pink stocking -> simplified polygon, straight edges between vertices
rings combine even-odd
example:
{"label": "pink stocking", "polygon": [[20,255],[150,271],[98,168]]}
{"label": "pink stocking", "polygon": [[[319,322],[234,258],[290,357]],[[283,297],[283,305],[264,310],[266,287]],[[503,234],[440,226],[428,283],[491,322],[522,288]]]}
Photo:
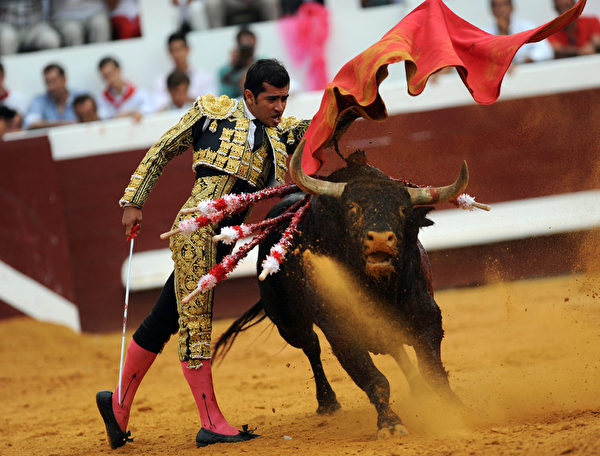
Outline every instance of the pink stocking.
{"label": "pink stocking", "polygon": [[129,344],[126,357],[123,368],[121,383],[121,394],[122,400],[120,405],[118,402],[119,390],[118,385],[113,394],[112,399],[113,412],[119,426],[123,432],[126,432],[132,403],[138,387],[147,371],[155,359],[157,354],[146,350],[139,346],[132,338]]}
{"label": "pink stocking", "polygon": [[230,435],[234,435],[238,434],[239,430],[229,424],[220,411],[214,392],[213,385],[210,360],[202,360],[202,366],[197,369],[191,369],[187,367],[187,361],[181,363],[183,372],[192,392],[200,415],[202,427],[208,430],[219,434]]}

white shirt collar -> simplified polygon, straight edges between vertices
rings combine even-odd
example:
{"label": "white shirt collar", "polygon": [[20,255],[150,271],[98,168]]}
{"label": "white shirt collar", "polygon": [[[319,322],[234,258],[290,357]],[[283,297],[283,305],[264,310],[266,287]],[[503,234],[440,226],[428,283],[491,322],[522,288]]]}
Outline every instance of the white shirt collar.
{"label": "white shirt collar", "polygon": [[248,107],[244,98],[242,98],[242,103],[243,101],[246,116],[252,121],[253,120],[257,118],[250,112],[250,111]]}

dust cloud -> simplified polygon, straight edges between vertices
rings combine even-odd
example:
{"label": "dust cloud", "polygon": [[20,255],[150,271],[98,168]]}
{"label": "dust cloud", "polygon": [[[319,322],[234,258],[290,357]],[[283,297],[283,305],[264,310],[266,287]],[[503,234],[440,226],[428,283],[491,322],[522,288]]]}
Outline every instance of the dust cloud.
{"label": "dust cloud", "polygon": [[[591,274],[567,278],[542,279],[518,282],[499,282],[483,287],[438,292],[436,299],[442,310],[446,333],[442,348],[442,358],[450,376],[451,386],[466,405],[466,410],[459,410],[441,402],[434,397],[418,398],[410,396],[403,374],[386,355],[375,356],[375,361],[392,385],[392,407],[404,420],[411,431],[427,435],[464,434],[484,426],[501,425],[542,415],[600,406],[600,276]],[[334,310],[351,319],[358,330],[372,331],[383,337],[395,328],[384,318],[375,314],[369,302],[373,302],[356,283],[349,272],[330,258],[307,253],[304,258],[310,265],[307,270],[323,300]],[[412,361],[416,363],[415,353],[410,350]]]}
{"label": "dust cloud", "polygon": [[[234,455],[248,454],[279,455],[315,454],[336,456],[483,455],[587,456],[600,453],[600,275],[591,273],[438,291],[435,297],[442,310],[446,333],[441,356],[450,375],[450,385],[466,406],[466,412],[452,409],[435,397],[412,397],[402,372],[390,355],[373,356],[375,363],[391,383],[391,406],[403,420],[411,435],[396,439],[377,441],[376,412],[366,397],[342,369],[320,331],[323,366],[343,408],[333,416],[318,416],[313,375],[304,352],[286,344],[267,320],[240,335],[227,357],[213,372],[217,397],[228,420],[237,427],[247,423],[262,436],[245,444],[220,445],[201,451],[207,454]],[[70,456],[113,453],[106,443],[104,427],[93,400],[97,390],[112,388],[117,383],[121,337],[119,330],[111,334],[77,334],[66,328],[23,317],[0,322],[0,400],[3,412],[0,418],[0,454],[8,456],[36,454]],[[197,409],[179,366],[176,340],[171,340],[148,372],[135,398],[129,427],[135,440],[117,452],[140,455],[172,454],[199,455],[193,440],[200,426]],[[361,318],[369,313],[354,286],[337,278],[331,262],[325,262],[325,271],[316,275],[340,295]],[[214,339],[228,327],[231,320],[214,321]],[[414,363],[414,352],[407,350]]]}

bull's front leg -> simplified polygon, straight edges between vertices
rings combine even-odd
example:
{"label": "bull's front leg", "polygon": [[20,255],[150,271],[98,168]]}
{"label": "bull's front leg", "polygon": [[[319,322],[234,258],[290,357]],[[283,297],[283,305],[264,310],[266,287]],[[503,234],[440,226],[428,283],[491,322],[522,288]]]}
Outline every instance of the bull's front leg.
{"label": "bull's front leg", "polygon": [[389,382],[385,377],[375,366],[368,351],[354,345],[350,345],[347,341],[342,342],[329,340],[333,351],[342,366],[350,376],[355,383],[366,393],[371,403],[373,403],[378,414],[377,425],[379,429],[378,438],[387,438],[390,434],[402,435],[408,433],[400,418],[390,407],[389,403],[390,391]]}
{"label": "bull's front leg", "polygon": [[452,390],[449,384],[448,375],[441,359],[441,335],[439,338],[433,337],[428,340],[421,340],[415,344],[414,348],[416,353],[421,373],[423,377],[436,393],[445,400],[454,405],[464,406]]}
{"label": "bull's front leg", "polygon": [[451,389],[449,384],[447,372],[441,360],[441,343],[443,338],[444,332],[442,325],[442,319],[441,310],[433,298],[429,293],[423,293],[423,298],[419,300],[420,304],[413,304],[412,308],[416,310],[416,320],[420,323],[418,327],[413,330],[413,339],[412,343],[418,360],[419,369],[424,379],[438,395],[448,402],[455,405],[462,405],[462,403]]}
{"label": "bull's front leg", "polygon": [[430,390],[423,380],[422,376],[410,360],[403,346],[401,344],[391,351],[391,354],[403,372],[409,385],[411,394],[415,396],[420,396],[428,393],[431,394]]}

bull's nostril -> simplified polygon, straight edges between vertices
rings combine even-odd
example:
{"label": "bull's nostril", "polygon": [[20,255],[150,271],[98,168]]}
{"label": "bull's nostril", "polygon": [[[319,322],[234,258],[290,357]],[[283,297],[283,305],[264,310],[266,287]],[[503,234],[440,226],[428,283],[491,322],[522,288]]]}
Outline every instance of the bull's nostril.
{"label": "bull's nostril", "polygon": [[393,234],[390,234],[388,237],[388,242],[391,243],[395,241],[395,238]]}

